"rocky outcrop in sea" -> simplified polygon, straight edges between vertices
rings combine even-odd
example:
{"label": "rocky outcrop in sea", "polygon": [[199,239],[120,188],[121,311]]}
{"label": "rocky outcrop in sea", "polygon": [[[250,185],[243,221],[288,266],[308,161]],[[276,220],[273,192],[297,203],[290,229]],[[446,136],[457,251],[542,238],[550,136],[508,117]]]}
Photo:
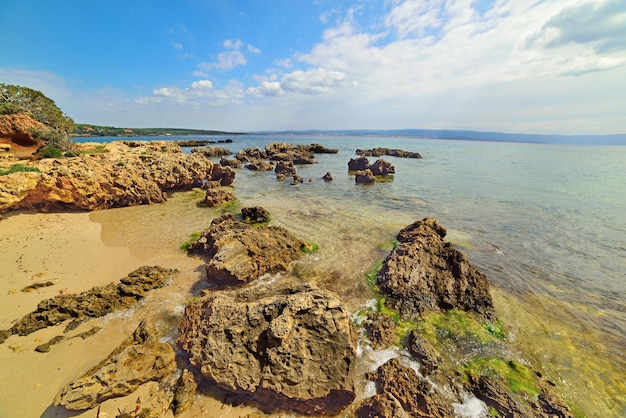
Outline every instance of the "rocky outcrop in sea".
{"label": "rocky outcrop in sea", "polygon": [[281,271],[285,271],[290,263],[302,256],[301,248],[306,244],[281,227],[273,226],[264,226],[254,227],[239,220],[231,214],[226,214],[213,220],[209,228],[203,232],[200,238],[190,245],[190,251],[206,258],[206,269],[207,279],[212,285],[220,287],[245,284],[257,279],[264,274]]}
{"label": "rocky outcrop in sea", "polygon": [[386,258],[380,271],[377,276],[377,284],[381,292],[387,296],[386,303],[407,318],[417,318],[420,314],[430,311],[448,310],[454,308],[479,314],[485,317],[491,317],[495,314],[486,276],[474,267],[463,252],[459,251],[449,242],[443,241],[447,230],[436,220],[429,217],[405,227],[395,236],[399,243]]}

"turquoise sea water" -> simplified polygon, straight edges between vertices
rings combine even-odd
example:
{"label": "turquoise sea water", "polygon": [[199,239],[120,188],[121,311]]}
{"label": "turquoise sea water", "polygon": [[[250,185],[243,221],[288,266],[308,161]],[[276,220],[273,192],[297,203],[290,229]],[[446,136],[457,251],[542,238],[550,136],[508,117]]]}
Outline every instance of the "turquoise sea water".
{"label": "turquoise sea water", "polygon": [[[626,341],[626,147],[557,145],[439,140],[405,137],[298,135],[246,135],[232,137],[233,144],[217,144],[235,152],[243,148],[264,146],[275,141],[306,144],[317,143],[340,150],[338,154],[317,154],[313,165],[297,167],[305,183],[293,187],[289,181],[277,181],[273,173],[238,170],[233,192],[245,206],[260,205],[269,210],[274,224],[285,226],[298,236],[320,243],[319,257],[326,259],[329,281],[345,281],[344,288],[350,288],[351,281],[359,280],[379,255],[376,245],[390,241],[401,228],[418,219],[434,216],[449,230],[449,239],[467,253],[473,263],[487,275],[493,286],[497,308],[510,326],[511,340],[519,349],[519,356],[526,358],[561,387],[571,401],[584,405],[584,411],[590,416],[626,416],[625,381],[626,362],[622,354]],[[422,153],[423,159],[405,159],[383,156],[397,168],[393,179],[367,186],[355,184],[354,177],[348,174],[347,164],[357,148],[365,149],[375,147],[397,148]],[[351,247],[372,248],[372,252],[350,252]],[[329,171],[334,179],[328,184],[320,178]],[[97,141],[109,141],[120,138],[102,138]],[[343,295],[350,298],[350,292],[344,289]]]}

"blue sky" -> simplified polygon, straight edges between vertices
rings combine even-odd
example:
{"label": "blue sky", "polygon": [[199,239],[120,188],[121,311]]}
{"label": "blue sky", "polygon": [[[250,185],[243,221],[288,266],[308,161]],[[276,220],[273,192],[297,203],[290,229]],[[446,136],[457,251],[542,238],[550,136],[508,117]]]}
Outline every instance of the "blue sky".
{"label": "blue sky", "polygon": [[128,127],[171,127],[245,131],[300,129],[389,129],[412,128],[460,129],[532,133],[597,134],[626,132],[626,3],[622,0],[463,0],[453,1],[419,0],[410,1],[250,0],[141,0],[1,0],[0,11],[0,82],[32,87],[51,97],[75,122]]}

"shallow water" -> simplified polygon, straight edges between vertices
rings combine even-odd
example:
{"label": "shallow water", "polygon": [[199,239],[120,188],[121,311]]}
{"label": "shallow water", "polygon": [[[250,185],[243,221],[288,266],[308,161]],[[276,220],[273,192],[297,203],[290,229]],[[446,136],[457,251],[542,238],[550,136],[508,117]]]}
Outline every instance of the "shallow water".
{"label": "shallow water", "polygon": [[[320,136],[233,136],[234,144],[219,144],[234,151],[251,146],[264,147],[268,142],[317,143],[340,150],[339,154],[318,154],[314,165],[297,167],[305,182],[293,187],[289,181],[277,181],[273,173],[238,170],[233,190],[243,206],[262,206],[271,212],[272,224],[283,226],[299,238],[319,244],[320,250],[295,264],[294,272],[304,278],[311,279],[340,294],[351,310],[358,310],[371,296],[363,278],[377,260],[387,255],[388,243],[400,229],[418,219],[434,216],[449,230],[449,236],[491,280],[497,310],[503,317],[520,358],[527,359],[558,386],[568,399],[590,416],[626,416],[626,363],[621,352],[626,345],[626,281],[626,176],[622,175],[626,160],[626,147],[602,147],[432,140],[415,138]],[[206,228],[219,211],[195,206],[202,197],[193,192],[175,193],[165,205],[118,209],[92,213],[89,218],[103,225],[102,238],[106,245],[127,247],[136,257],[163,257],[164,265],[178,262],[178,247],[193,232]],[[383,157],[397,168],[393,180],[368,186],[356,185],[346,168],[356,149],[380,146],[420,152],[424,158],[418,160]],[[320,179],[328,171],[335,177],[329,184]]]}

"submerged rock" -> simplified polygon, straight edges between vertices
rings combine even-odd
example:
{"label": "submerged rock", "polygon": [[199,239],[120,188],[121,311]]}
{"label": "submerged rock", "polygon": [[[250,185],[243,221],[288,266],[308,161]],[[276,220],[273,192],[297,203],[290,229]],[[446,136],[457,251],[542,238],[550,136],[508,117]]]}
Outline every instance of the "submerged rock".
{"label": "submerged rock", "polygon": [[254,207],[246,207],[242,208],[241,212],[242,214],[242,218],[244,222],[253,224],[264,223],[269,222],[270,218],[270,215],[268,211],[262,207],[258,206]]}
{"label": "submerged rock", "polygon": [[219,286],[240,285],[259,278],[263,274],[286,270],[289,264],[303,255],[300,249],[304,243],[289,233],[286,229],[275,226],[268,226],[253,227],[237,219],[232,214],[226,214],[213,220],[209,229],[203,232],[199,240],[190,246],[190,250],[208,258],[206,265],[207,279],[212,283]]}
{"label": "submerged rock", "polygon": [[68,320],[72,320],[65,330],[71,329],[90,319],[103,316],[116,310],[128,308],[145,297],[148,291],[165,286],[177,271],[157,266],[152,267],[144,266],[132,272],[125,278],[121,279],[119,284],[112,283],[102,287],[95,287],[79,294],[68,294],[60,295],[44,300],[38,304],[37,309],[21,318],[8,330],[8,334],[17,334],[23,336],[43,328],[56,325]]}
{"label": "submerged rock", "polygon": [[422,313],[430,311],[447,310],[455,308],[476,313],[485,317],[490,317],[494,315],[493,305],[486,276],[471,265],[467,257],[463,252],[456,250],[452,244],[443,240],[447,232],[436,219],[426,218],[408,226],[397,234],[399,245],[395,247],[383,262],[383,266],[377,276],[377,283],[381,291],[387,296],[386,304],[408,318],[415,318]]}
{"label": "submerged rock", "polygon": [[275,284],[258,284],[239,290],[214,292],[188,306],[180,322],[178,342],[179,347],[190,355],[190,363],[201,370],[203,375],[227,391],[246,396],[262,410],[268,412],[285,410],[306,414],[337,414],[355,399],[356,332],[348,311],[337,295],[311,284]]}
{"label": "submerged rock", "polygon": [[74,410],[83,410],[93,408],[105,400],[128,395],[135,391],[141,384],[151,381],[159,381],[168,377],[176,370],[175,352],[171,345],[159,342],[159,336],[154,326],[146,321],[142,321],[132,335],[128,338],[105,359],[82,376],[66,385],[54,399],[54,404],[63,406],[67,409]]}
{"label": "submerged rock", "polygon": [[454,411],[451,405],[445,397],[438,392],[424,379],[419,376],[413,369],[403,366],[396,357],[388,361],[379,367],[376,372],[368,373],[367,377],[376,383],[377,393],[389,395],[393,396],[399,403],[408,416],[413,417],[454,417]]}

